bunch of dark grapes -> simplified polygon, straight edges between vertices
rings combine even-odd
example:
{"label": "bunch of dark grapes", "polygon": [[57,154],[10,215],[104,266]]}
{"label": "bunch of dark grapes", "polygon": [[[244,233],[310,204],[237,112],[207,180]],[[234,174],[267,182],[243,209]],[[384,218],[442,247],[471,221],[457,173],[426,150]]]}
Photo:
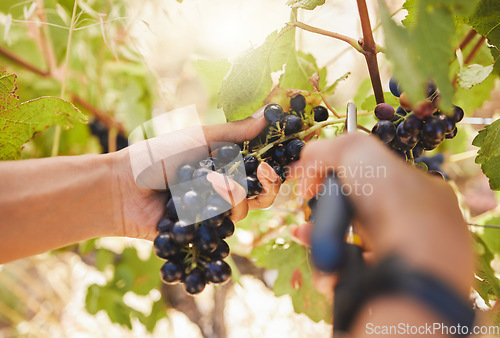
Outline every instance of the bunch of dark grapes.
{"label": "bunch of dark grapes", "polygon": [[210,157],[195,164],[186,164],[178,168],[176,178],[176,190],[174,196],[169,192],[164,215],[157,224],[158,234],[154,242],[155,253],[161,258],[166,260],[161,269],[161,276],[165,283],[183,283],[188,294],[196,294],[202,291],[208,283],[224,283],[231,277],[231,268],[224,260],[231,250],[225,240],[233,234],[235,227],[230,219],[231,205],[215,191],[206,176],[212,172],[217,172],[245,187],[248,199],[256,198],[264,189],[257,177],[257,169],[261,162],[267,162],[284,182],[286,178],[286,166],[292,162],[298,160],[304,144],[299,133],[315,123],[310,121],[314,116],[315,122],[327,120],[328,112],[325,107],[318,106],[313,108],[309,114],[305,113],[306,101],[303,95],[299,94],[290,100],[291,111],[286,113],[279,104],[270,104],[265,107],[264,113],[268,126],[259,136],[240,145],[227,144],[217,149]]}
{"label": "bunch of dark grapes", "polygon": [[455,137],[457,133],[457,129],[456,124],[462,120],[464,116],[464,111],[459,106],[454,106],[452,112],[444,112],[439,109],[437,104],[439,100],[439,92],[433,83],[429,83],[427,89],[428,99],[413,106],[409,102],[405,94],[395,80],[391,78],[389,85],[392,94],[400,99],[400,105],[396,110],[388,104],[382,103],[377,105],[374,112],[376,116],[380,121],[372,128],[372,134],[376,135],[393,150],[405,160],[413,161],[423,155],[425,151],[433,150],[446,139],[451,139]]}
{"label": "bunch of dark grapes", "polygon": [[[102,153],[109,153],[109,129],[98,120],[94,120],[88,124],[92,135],[96,136],[99,140],[100,144],[102,148]],[[127,137],[120,132],[116,137],[116,149],[117,151],[127,147],[129,145]]]}

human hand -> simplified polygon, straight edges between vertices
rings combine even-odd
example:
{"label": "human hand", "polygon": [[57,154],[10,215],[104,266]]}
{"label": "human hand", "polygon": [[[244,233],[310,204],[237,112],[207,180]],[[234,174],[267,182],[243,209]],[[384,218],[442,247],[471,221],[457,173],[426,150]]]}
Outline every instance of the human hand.
{"label": "human hand", "polygon": [[[219,142],[238,143],[255,138],[268,124],[258,110],[256,114],[244,120],[222,124],[186,129],[135,144],[121,151],[114,154],[114,175],[115,179],[113,192],[116,202],[115,210],[121,214],[120,221],[116,227],[115,235],[153,240],[156,235],[155,227],[158,220],[163,216],[166,197],[166,193],[157,190],[166,188],[166,184],[180,165],[205,158],[207,154],[207,146]],[[259,208],[265,208],[271,205],[279,190],[281,182],[278,176],[270,166],[262,162],[257,171],[257,176],[263,187],[262,193],[257,197],[251,200],[247,200],[245,190],[233,181],[229,181],[229,185],[221,174],[213,173],[206,176],[216,191],[228,201],[227,194],[232,194],[234,203],[230,218],[235,222],[244,218],[250,209]],[[151,157],[156,159],[152,165]],[[190,151],[184,153],[182,149]],[[134,161],[130,160],[132,154]]]}
{"label": "human hand", "polygon": [[[302,175],[301,189],[305,198],[310,198],[319,192],[327,172],[335,170],[342,185],[350,188],[353,193],[348,196],[354,208],[355,219],[353,224],[363,240],[368,264],[375,262],[391,253],[398,254],[414,267],[431,273],[453,286],[466,299],[473,279],[473,255],[470,237],[453,191],[448,184],[441,180],[406,164],[374,138],[359,134],[340,136],[333,140],[312,142],[303,149],[301,160],[295,167],[308,175]],[[336,277],[317,273],[315,277],[316,284],[321,291],[332,292]],[[307,244],[312,225],[308,224],[294,231],[295,238]],[[356,186],[361,190],[356,193]]]}

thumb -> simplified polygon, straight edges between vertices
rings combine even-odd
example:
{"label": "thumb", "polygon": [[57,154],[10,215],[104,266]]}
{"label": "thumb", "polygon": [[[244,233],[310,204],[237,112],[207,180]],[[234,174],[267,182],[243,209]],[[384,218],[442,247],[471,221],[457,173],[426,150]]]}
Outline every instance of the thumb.
{"label": "thumb", "polygon": [[204,126],[203,131],[205,135],[206,141],[210,144],[214,142],[225,142],[240,143],[254,138],[268,125],[263,115],[264,107],[262,107],[249,117],[243,120],[234,121],[222,124]]}

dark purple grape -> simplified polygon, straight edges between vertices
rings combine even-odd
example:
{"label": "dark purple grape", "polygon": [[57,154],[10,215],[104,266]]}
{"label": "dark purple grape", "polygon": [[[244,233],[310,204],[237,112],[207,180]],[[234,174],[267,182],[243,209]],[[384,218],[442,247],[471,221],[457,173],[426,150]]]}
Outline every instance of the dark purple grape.
{"label": "dark purple grape", "polygon": [[420,145],[421,143],[422,148],[427,151],[433,150],[434,149],[438,147],[441,142],[441,141],[433,143],[429,143],[425,141],[421,140]]}
{"label": "dark purple grape", "polygon": [[418,144],[412,149],[412,154],[414,159],[416,159],[422,156],[424,152],[424,150],[421,144],[420,143],[416,143]]}
{"label": "dark purple grape", "polygon": [[183,281],[186,292],[193,295],[197,294],[203,291],[204,289],[206,284],[204,276],[202,272],[199,268],[194,268],[190,273],[185,276]]}
{"label": "dark purple grape", "polygon": [[260,163],[257,158],[251,155],[247,155],[243,160],[246,174],[246,176],[249,176],[256,172],[257,169]]}
{"label": "dark purple grape", "polygon": [[195,169],[191,165],[187,164],[182,166],[177,170],[177,182],[180,183],[184,183],[188,182],[192,180],[192,176]]}
{"label": "dark purple grape", "polygon": [[302,128],[302,120],[297,116],[289,114],[284,117],[281,122],[284,127],[284,131],[285,135],[290,135],[299,132]]}
{"label": "dark purple grape", "polygon": [[179,246],[173,241],[171,235],[168,233],[161,233],[154,239],[154,250],[157,256],[164,259],[168,259],[173,256],[177,254],[180,250]]}
{"label": "dark purple grape", "polygon": [[396,135],[396,142],[398,146],[401,150],[403,150],[407,151],[413,148],[417,144],[419,140],[419,136],[417,135],[412,135],[407,132],[404,127],[404,123],[400,123],[397,128]]}
{"label": "dark purple grape", "polygon": [[214,193],[208,197],[206,205],[207,207],[210,206],[217,208],[219,211],[227,216],[230,212],[231,206],[232,205],[223,198],[223,197],[216,193]]}
{"label": "dark purple grape", "polygon": [[389,82],[389,88],[392,94],[396,97],[400,97],[401,93],[400,88],[398,82],[394,79],[396,78],[392,77],[391,78]]}
{"label": "dark purple grape", "polygon": [[464,113],[463,109],[457,106],[454,106],[452,117],[455,122],[456,123],[460,122],[463,118],[464,117]]}
{"label": "dark purple grape", "polygon": [[168,218],[164,217],[160,219],[157,224],[156,227],[157,232],[162,233],[169,233],[174,223],[173,221]]}
{"label": "dark purple grape", "polygon": [[265,107],[264,111],[264,115],[267,122],[272,126],[276,126],[279,121],[283,118],[285,114],[281,106],[277,104],[270,104]]}
{"label": "dark purple grape", "polygon": [[273,165],[272,167],[275,172],[280,178],[282,183],[285,182],[286,178],[286,172],[284,168],[276,164],[277,165]]}
{"label": "dark purple grape", "polygon": [[443,174],[440,171],[436,170],[428,170],[427,172],[432,175],[440,178],[444,180],[445,178]]}
{"label": "dark purple grape", "polygon": [[217,159],[221,161],[221,162],[225,164],[229,163],[235,159],[240,153],[241,149],[235,144],[227,144],[229,145],[225,145],[218,149],[217,154]]}
{"label": "dark purple grape", "polygon": [[390,121],[394,116],[395,111],[393,107],[386,103],[379,103],[375,108],[374,112],[376,116],[379,120],[386,120]]}
{"label": "dark purple grape", "polygon": [[212,252],[216,249],[218,245],[220,240],[215,229],[213,227],[202,225],[197,229],[194,244],[200,251],[204,253],[208,253]]}
{"label": "dark purple grape", "polygon": [[297,94],[296,96],[290,99],[290,105],[293,111],[298,112],[304,110],[306,106],[306,100],[304,96],[300,94]]}
{"label": "dark purple grape", "polygon": [[218,260],[208,263],[205,267],[205,279],[213,283],[222,283],[228,280],[231,276],[231,268],[227,263],[222,260]]}
{"label": "dark purple grape", "polygon": [[192,242],[194,239],[196,233],[196,229],[194,224],[185,222],[184,220],[180,220],[174,224],[170,232],[172,240],[179,245],[184,245]]}
{"label": "dark purple grape", "polygon": [[220,226],[216,228],[217,233],[219,237],[219,238],[223,239],[229,237],[234,233],[235,229],[234,223],[228,218],[226,217]]}
{"label": "dark purple grape", "polygon": [[165,208],[166,212],[166,217],[174,221],[178,220],[178,216],[176,208],[181,208],[182,206],[182,201],[181,197],[177,196],[173,196],[167,203]]}
{"label": "dark purple grape", "polygon": [[294,139],[289,141],[286,145],[286,155],[288,158],[289,162],[292,162],[297,160],[300,159],[300,154],[304,146],[304,142],[298,139]]}
{"label": "dark purple grape", "polygon": [[402,127],[408,134],[413,135],[417,135],[419,134],[421,130],[423,125],[423,121],[414,115],[411,115],[406,118],[406,120],[402,123]]}
{"label": "dark purple grape", "polygon": [[216,170],[216,165],[213,158],[210,157],[210,158],[203,160],[199,162],[199,168],[205,168],[214,171]]}
{"label": "dark purple grape", "polygon": [[427,86],[426,91],[427,98],[432,100],[437,94],[437,88],[433,81],[429,81]]}
{"label": "dark purple grape", "polygon": [[172,284],[180,282],[183,275],[183,267],[181,264],[177,264],[173,262],[168,261],[166,262],[165,262],[161,268],[161,277],[163,281],[167,284]]}
{"label": "dark purple grape", "polygon": [[191,191],[186,192],[183,197],[183,206],[184,210],[185,210],[191,214],[195,214],[199,212],[202,208],[204,203],[203,199],[200,194],[199,194],[195,191],[191,190]]}
{"label": "dark purple grape", "polygon": [[286,153],[286,147],[282,145],[275,145],[271,150],[271,156],[274,161],[280,165],[285,165],[288,161]]}
{"label": "dark purple grape", "polygon": [[208,226],[212,227],[214,228],[219,226],[223,221],[225,217],[225,213],[224,213],[223,209],[219,209],[218,207],[211,205],[209,205],[205,207],[201,213],[202,224]]}
{"label": "dark purple grape", "polygon": [[455,128],[455,122],[453,119],[453,118],[443,114],[440,114],[438,117],[443,123],[445,127],[445,134],[451,133]]}
{"label": "dark purple grape", "polygon": [[446,134],[445,137],[447,139],[453,139],[457,134],[457,127],[455,127],[452,132]]}
{"label": "dark purple grape", "polygon": [[325,107],[321,106],[317,106],[313,108],[314,118],[315,121],[318,122],[326,121],[328,119],[329,113],[328,115],[328,111]]}
{"label": "dark purple grape", "polygon": [[398,118],[401,117],[402,117],[406,116],[409,112],[410,111],[406,111],[403,107],[399,106],[398,107],[395,112],[396,115],[399,115]]}
{"label": "dark purple grape", "polygon": [[207,188],[211,187],[211,183],[208,180],[206,176],[213,171],[209,169],[205,168],[199,168],[194,171],[193,176],[193,185],[198,189],[202,191],[206,190]]}
{"label": "dark purple grape", "polygon": [[438,143],[439,144],[443,139],[445,135],[445,126],[443,122],[437,117],[431,117],[426,119],[423,128],[422,126],[421,137],[426,144],[431,145]]}
{"label": "dark purple grape", "polygon": [[389,121],[383,120],[375,124],[375,125],[372,130],[372,134],[374,134],[378,136],[384,143],[388,143],[392,141],[394,138],[396,134],[396,129],[393,123]]}
{"label": "dark purple grape", "polygon": [[258,177],[251,176],[247,178],[247,188],[248,186],[247,198],[252,198],[257,196],[262,192],[263,188],[262,184],[261,183],[257,178]]}
{"label": "dark purple grape", "polygon": [[214,260],[220,260],[225,258],[229,255],[230,251],[230,249],[227,243],[223,240],[221,240],[219,244],[215,250],[209,254],[207,255]]}

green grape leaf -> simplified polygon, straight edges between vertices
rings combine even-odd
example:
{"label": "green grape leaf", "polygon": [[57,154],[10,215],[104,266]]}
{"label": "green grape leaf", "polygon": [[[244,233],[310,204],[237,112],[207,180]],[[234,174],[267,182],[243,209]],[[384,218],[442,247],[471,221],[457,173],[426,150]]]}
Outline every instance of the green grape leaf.
{"label": "green grape leaf", "polygon": [[[374,111],[375,108],[377,104],[376,102],[375,95],[370,95],[365,99],[361,105],[361,109],[365,111]],[[399,105],[399,101],[398,98],[394,97],[391,92],[384,92],[384,97],[385,103],[387,103],[396,109]]]}
{"label": "green grape leaf", "polygon": [[12,74],[8,76],[4,74],[0,76],[0,123],[3,126],[0,135],[0,159],[20,159],[22,146],[31,139],[37,132],[41,132],[49,126],[57,124],[68,129],[76,123],[82,123],[87,121],[87,117],[70,103],[58,98],[52,97],[44,97],[22,103],[20,103],[18,98],[15,94],[17,87],[15,82],[16,76]]}
{"label": "green grape leaf", "polygon": [[319,81],[318,86],[321,90],[326,84],[326,68],[319,69],[316,63],[314,56],[298,51],[290,52],[286,65],[284,73],[280,76],[280,87],[285,88],[289,88],[312,91],[314,88],[310,81],[314,73],[319,73]]}
{"label": "green grape leaf", "polygon": [[498,62],[500,51],[500,27],[499,23],[500,11],[500,2],[496,0],[479,0],[477,6],[473,14],[467,18],[466,22],[475,29],[478,33],[487,38],[487,41],[490,46],[490,50],[494,59],[495,66],[494,69],[495,73],[500,76],[500,65]]}
{"label": "green grape leaf", "polygon": [[473,64],[463,68],[458,74],[457,80],[459,85],[463,88],[468,89],[483,82],[490,74],[493,70],[493,65],[486,66],[482,66],[478,64]]}
{"label": "green grape leaf", "polygon": [[494,190],[500,190],[500,119],[498,119],[490,125],[481,130],[473,141],[473,145],[480,148],[477,156],[475,160],[476,163],[481,164],[481,168],[484,174],[488,177],[491,189]]}
{"label": "green grape leaf", "polygon": [[403,25],[408,27],[409,26],[413,24],[415,20],[415,14],[414,16],[416,4],[416,0],[406,0],[404,4],[402,5],[402,9],[406,10],[408,12],[404,19],[401,21]]}
{"label": "green grape leaf", "polygon": [[308,10],[312,10],[316,8],[316,7],[324,4],[326,0],[290,0],[286,3],[294,8],[300,8]]}
{"label": "green grape leaf", "polygon": [[111,265],[114,261],[115,255],[115,253],[109,250],[103,248],[99,248],[96,253],[96,268],[101,271],[105,270],[107,266]]}
{"label": "green grape leaf", "polygon": [[336,80],[333,83],[322,90],[322,94],[326,96],[327,97],[334,94],[335,91],[338,84],[342,81],[346,80],[349,76],[352,73],[348,72],[347,72]]}
{"label": "green grape leaf", "polygon": [[[484,228],[480,236],[487,246],[492,252],[492,253],[500,255],[500,229],[492,228]],[[486,225],[500,225],[500,215],[494,215],[481,220],[477,224]]]}
{"label": "green grape leaf", "polygon": [[271,76],[271,73],[281,70],[288,58],[289,54],[293,51],[294,31],[294,27],[287,26],[280,30],[273,32],[265,40],[264,44],[254,49],[251,49],[235,59],[219,90],[219,98],[218,107],[223,109],[227,120],[231,121],[244,119],[260,108],[271,90],[273,84]]}
{"label": "green grape leaf", "polygon": [[107,313],[111,321],[132,329],[132,327],[130,315],[138,312],[125,304],[123,300],[123,293],[120,293],[115,287],[108,285],[102,286],[95,284],[88,287],[85,305],[86,308],[89,313],[94,315],[103,310]]}
{"label": "green grape leaf", "polygon": [[489,249],[484,241],[476,234],[472,233],[475,242],[476,260],[476,270],[475,272],[476,276],[480,278],[482,282],[488,285],[482,285],[478,288],[481,292],[480,294],[483,298],[488,305],[489,303],[489,294],[493,294],[497,300],[500,295],[500,280],[496,277],[495,272],[491,266],[491,263],[494,258],[493,253]]}
{"label": "green grape leaf", "polygon": [[273,290],[277,296],[287,295],[291,296],[295,311],[298,313],[304,313],[316,322],[323,320],[331,324],[332,320],[332,304],[328,302],[324,295],[317,291],[312,283],[312,275],[313,267],[309,264],[308,252],[305,248],[295,243],[285,243],[279,240],[269,242],[261,247],[255,247],[250,256],[255,260],[256,265],[268,269],[273,269],[278,270],[278,276],[273,286]]}
{"label": "green grape leaf", "polygon": [[498,62],[500,59],[500,49],[496,49],[498,48],[494,46],[490,46],[492,47],[489,47],[491,54],[494,60],[494,64],[493,71],[495,75],[500,76],[500,62]]}
{"label": "green grape leaf", "polygon": [[154,302],[151,311],[150,315],[145,315],[142,313],[138,313],[138,318],[141,323],[145,326],[148,332],[152,333],[158,321],[163,318],[167,317],[167,307],[163,299],[159,299],[158,301]]}
{"label": "green grape leaf", "polygon": [[418,102],[426,99],[425,90],[429,80],[433,80],[440,91],[440,107],[446,111],[451,109],[454,90],[450,79],[448,66],[453,57],[453,39],[455,32],[455,26],[454,15],[458,12],[464,14],[468,13],[474,8],[469,0],[443,0],[439,1],[425,0],[407,3],[411,16],[406,20],[407,28],[399,26],[393,21],[383,1],[379,0],[379,5],[381,13],[381,19],[384,30],[387,56],[393,64],[394,75],[400,82],[401,86],[412,102]]}
{"label": "green grape leaf", "polygon": [[483,106],[484,102],[489,100],[491,96],[491,92],[495,85],[495,81],[496,77],[491,75],[480,84],[476,85],[469,89],[465,89],[459,86],[456,91],[454,99],[454,103],[459,106],[463,109],[466,115],[470,114],[475,110]]}
{"label": "green grape leaf", "polygon": [[114,279],[112,282],[117,288],[125,292],[131,291],[139,295],[147,295],[152,289],[157,288],[162,284],[158,271],[159,271],[163,263],[153,252],[151,254],[148,260],[144,261],[138,257],[136,248],[129,247],[124,249],[118,262],[115,266],[115,272]]}

